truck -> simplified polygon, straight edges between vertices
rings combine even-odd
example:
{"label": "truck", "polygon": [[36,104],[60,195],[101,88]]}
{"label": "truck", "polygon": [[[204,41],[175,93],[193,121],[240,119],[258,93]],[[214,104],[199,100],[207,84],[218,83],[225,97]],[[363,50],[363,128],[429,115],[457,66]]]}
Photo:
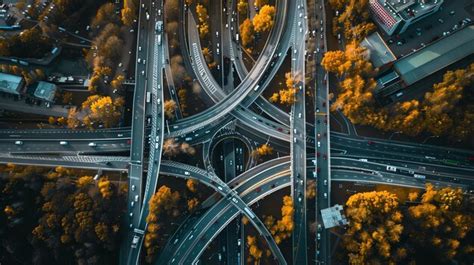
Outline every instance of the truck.
{"label": "truck", "polygon": [[149,103],[150,103],[151,97],[151,92],[147,92],[146,95],[146,102]]}
{"label": "truck", "polygon": [[157,41],[158,45],[161,45],[162,41],[161,40],[161,34],[159,34],[157,38]]}
{"label": "truck", "polygon": [[155,24],[155,30],[157,34],[162,32],[163,26],[163,22],[161,21],[157,21]]}

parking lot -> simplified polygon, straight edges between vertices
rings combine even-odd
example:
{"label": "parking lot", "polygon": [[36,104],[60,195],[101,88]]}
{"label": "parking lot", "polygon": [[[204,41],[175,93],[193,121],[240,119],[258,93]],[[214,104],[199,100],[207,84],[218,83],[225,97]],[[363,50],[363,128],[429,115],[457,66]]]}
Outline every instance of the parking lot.
{"label": "parking lot", "polygon": [[474,21],[474,3],[470,0],[460,0],[452,1],[446,0],[443,4],[438,12],[410,26],[403,34],[388,36],[381,29],[379,32],[397,58],[403,57],[404,56],[423,47],[423,45],[427,45],[431,42],[443,37],[443,34],[447,35],[460,28],[468,24],[461,22],[467,19]]}

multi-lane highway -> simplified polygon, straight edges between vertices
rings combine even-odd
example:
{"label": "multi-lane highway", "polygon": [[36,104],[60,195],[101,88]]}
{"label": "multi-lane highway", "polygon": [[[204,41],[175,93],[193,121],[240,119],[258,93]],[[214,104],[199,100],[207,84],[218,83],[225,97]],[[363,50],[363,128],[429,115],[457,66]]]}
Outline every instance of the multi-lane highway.
{"label": "multi-lane highway", "polygon": [[[189,8],[180,11],[179,33],[185,65],[215,104],[199,114],[170,123],[169,132],[165,130],[163,111],[163,69],[166,74],[171,97],[177,101],[169,60],[164,24],[159,28],[156,23],[163,20],[163,0],[142,0],[140,4],[132,126],[128,128],[94,130],[0,130],[0,162],[113,170],[125,170],[129,172],[129,189],[127,214],[128,234],[122,245],[121,264],[140,264],[140,255],[147,226],[148,202],[156,189],[159,174],[196,179],[214,190],[215,194],[202,204],[209,208],[191,216],[168,242],[157,260],[157,264],[194,264],[213,239],[239,215],[247,217],[269,247],[277,264],[283,264],[287,262],[268,230],[250,206],[257,201],[285,187],[291,186],[295,210],[295,226],[292,240],[293,264],[306,264],[314,255],[321,264],[331,264],[328,232],[323,229],[315,234],[317,248],[312,254],[307,247],[306,180],[313,177],[317,182],[316,219],[321,224],[319,210],[330,206],[331,181],[346,181],[416,187],[423,187],[427,180],[439,186],[458,186],[472,189],[474,165],[466,158],[473,157],[473,152],[433,146],[360,137],[355,134],[330,133],[327,73],[318,64],[315,76],[315,124],[306,123],[305,42],[308,33],[306,1],[277,0],[274,24],[261,54],[249,72],[244,64],[238,37],[239,22],[236,15],[236,1],[223,1],[209,10],[219,16],[211,28],[214,56],[224,73],[223,56],[229,57],[232,62],[226,86],[222,87],[225,78],[216,81],[204,60],[194,15]],[[225,147],[224,170],[229,179],[223,180],[216,175],[210,164],[211,146],[226,136],[225,132],[242,137],[249,151],[259,144],[268,142],[279,155],[290,155],[274,159],[245,171],[246,166],[254,166],[254,160],[244,166],[242,150],[229,145]],[[291,59],[292,76],[296,79],[296,101],[290,115],[270,103],[260,95],[275,77],[289,52]],[[172,138],[195,145],[203,142],[203,157],[206,170],[170,161],[161,161],[161,152],[164,138]],[[244,263],[244,239],[237,226],[228,230],[226,259],[229,264]],[[318,53],[314,57],[319,63],[326,48],[325,8],[323,1],[317,1],[318,33],[314,36]],[[234,68],[242,82],[235,89],[230,82]],[[415,174],[425,176],[426,180],[415,178]],[[266,113],[266,117],[257,113],[258,108]],[[307,155],[307,149],[315,150]]]}

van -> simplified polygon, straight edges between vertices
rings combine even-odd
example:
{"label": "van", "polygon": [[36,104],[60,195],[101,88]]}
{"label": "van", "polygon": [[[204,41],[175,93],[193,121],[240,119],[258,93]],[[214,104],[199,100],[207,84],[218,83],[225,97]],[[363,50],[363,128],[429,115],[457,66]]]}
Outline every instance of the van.
{"label": "van", "polygon": [[414,174],[414,176],[413,174],[414,178],[421,179],[426,179],[426,176],[424,175]]}

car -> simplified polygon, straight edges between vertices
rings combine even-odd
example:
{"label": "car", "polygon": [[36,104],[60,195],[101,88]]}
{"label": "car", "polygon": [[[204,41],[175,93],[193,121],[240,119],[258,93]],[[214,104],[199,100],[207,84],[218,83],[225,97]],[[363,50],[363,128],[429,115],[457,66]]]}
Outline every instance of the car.
{"label": "car", "polygon": [[95,147],[98,145],[94,142],[91,142],[87,145],[90,147]]}
{"label": "car", "polygon": [[256,190],[257,193],[261,192],[261,187],[257,187]]}
{"label": "car", "polygon": [[302,197],[300,195],[298,198],[299,203],[300,202],[302,201]]}
{"label": "car", "polygon": [[141,73],[144,77],[145,74],[145,71],[143,69]]}
{"label": "car", "polygon": [[445,23],[444,22],[444,20],[440,18],[439,17],[438,22],[441,24]]}
{"label": "car", "polygon": [[138,202],[139,198],[139,195],[135,195],[134,200],[136,202]]}
{"label": "car", "polygon": [[133,200],[130,204],[131,207],[134,207],[135,202]]}
{"label": "car", "polygon": [[295,127],[293,131],[294,131],[294,134],[297,134],[297,129]]}
{"label": "car", "polygon": [[317,138],[320,139],[321,138],[321,134],[319,133],[317,133]]}
{"label": "car", "polygon": [[393,172],[397,172],[397,168],[393,166],[386,166],[386,170],[389,171]]}
{"label": "car", "polygon": [[221,191],[223,191],[223,188],[221,186],[217,186],[217,188]]}
{"label": "car", "polygon": [[62,145],[66,145],[69,143],[66,141],[60,141],[59,144]]}
{"label": "car", "polygon": [[302,113],[299,113],[298,116],[298,118],[302,118]]}
{"label": "car", "polygon": [[144,58],[143,60],[143,64],[145,65],[146,64],[146,60]]}
{"label": "car", "polygon": [[370,140],[366,143],[368,143],[368,145],[372,145],[376,143]]}
{"label": "car", "polygon": [[451,16],[455,14],[455,11],[453,10],[449,12],[449,16],[450,14]]}
{"label": "car", "polygon": [[321,238],[321,234],[319,233],[317,233],[317,239],[320,240]]}
{"label": "car", "polygon": [[241,244],[241,239],[238,239],[238,246],[242,245]]}
{"label": "car", "polygon": [[132,243],[131,248],[137,248],[137,245],[139,241],[139,236],[135,235],[132,240]]}
{"label": "car", "polygon": [[183,173],[187,176],[189,176],[191,174],[187,171],[186,171]]}
{"label": "car", "polygon": [[324,180],[323,183],[326,187],[327,185],[327,180]]}
{"label": "car", "polygon": [[327,193],[324,193],[323,197],[324,195],[324,199],[325,197],[327,200],[328,196]]}
{"label": "car", "polygon": [[23,143],[23,141],[15,141],[15,145],[22,145]]}
{"label": "car", "polygon": [[135,185],[132,185],[131,188],[132,191],[135,191],[136,187]]}
{"label": "car", "polygon": [[317,144],[318,147],[321,147],[320,141],[318,141]]}
{"label": "car", "polygon": [[319,166],[317,169],[318,174],[319,172],[320,174],[321,169]]}
{"label": "car", "polygon": [[297,141],[296,137],[294,137],[294,143],[298,142]]}
{"label": "car", "polygon": [[140,52],[142,50],[141,46],[139,46],[138,49]]}
{"label": "car", "polygon": [[319,108],[317,108],[316,111],[318,114],[320,112]]}

